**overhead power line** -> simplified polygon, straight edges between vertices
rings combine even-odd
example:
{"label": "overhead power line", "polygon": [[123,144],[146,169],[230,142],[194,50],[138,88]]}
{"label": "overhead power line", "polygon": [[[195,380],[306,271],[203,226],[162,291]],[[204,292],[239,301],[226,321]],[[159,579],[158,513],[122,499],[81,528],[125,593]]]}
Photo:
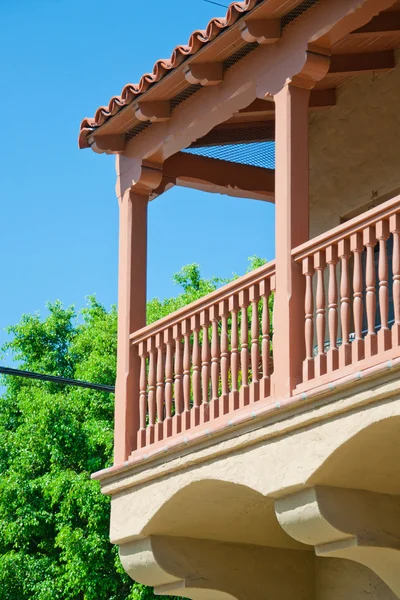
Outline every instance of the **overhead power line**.
{"label": "overhead power line", "polygon": [[58,376],[48,375],[6,367],[0,366],[0,373],[5,375],[14,376],[33,379],[67,385],[78,387],[87,388],[110,393],[114,393],[116,387],[102,384],[98,384],[67,378]]}
{"label": "overhead power line", "polygon": [[218,6],[226,8],[230,8],[228,6],[220,3],[213,0],[205,0],[203,1],[217,6]]}

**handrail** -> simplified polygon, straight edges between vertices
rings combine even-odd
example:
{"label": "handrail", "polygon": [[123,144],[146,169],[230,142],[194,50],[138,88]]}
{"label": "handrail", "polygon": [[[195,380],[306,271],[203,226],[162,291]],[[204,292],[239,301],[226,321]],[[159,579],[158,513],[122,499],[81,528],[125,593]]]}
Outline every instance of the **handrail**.
{"label": "handrail", "polygon": [[226,299],[233,294],[241,290],[244,286],[258,283],[263,279],[273,274],[275,270],[275,260],[270,262],[242,276],[201,298],[181,308],[167,316],[132,333],[130,336],[131,343],[136,344],[146,339],[150,336],[166,328],[176,324],[195,313],[208,308],[216,303]]}
{"label": "handrail", "polygon": [[386,218],[392,214],[393,210],[400,207],[400,194],[392,199],[374,208],[369,210],[354,218],[316,237],[293,249],[292,256],[296,262],[301,260],[310,254],[326,248],[328,245],[333,244],[344,238],[348,238],[350,235],[359,231],[361,227],[366,227],[370,225],[374,225],[376,221]]}

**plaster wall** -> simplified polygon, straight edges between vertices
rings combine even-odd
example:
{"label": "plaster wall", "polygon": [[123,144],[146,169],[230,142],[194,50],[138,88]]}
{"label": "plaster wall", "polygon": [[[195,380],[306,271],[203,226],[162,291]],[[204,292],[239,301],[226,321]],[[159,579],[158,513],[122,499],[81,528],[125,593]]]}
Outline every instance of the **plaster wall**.
{"label": "plaster wall", "polygon": [[329,110],[313,113],[310,118],[310,232],[312,238],[340,224],[342,217],[361,207],[376,204],[381,200],[387,200],[400,189],[400,116],[399,105],[400,83],[400,52],[396,52],[397,67],[388,73],[359,75],[337,90],[337,105]]}
{"label": "plaster wall", "polygon": [[[398,373],[393,373],[391,381],[374,386],[370,383],[356,393],[355,389],[331,404],[325,401],[299,414],[288,415],[286,420],[269,423],[258,429],[245,431],[241,434],[201,448],[158,460],[130,470],[103,485],[103,491],[112,495],[111,512],[111,542],[119,544],[140,535],[184,535],[189,537],[292,548],[298,548],[290,538],[282,533],[276,522],[272,499],[307,485],[331,485],[364,489],[391,494],[400,494],[397,476],[400,444],[397,433],[400,411],[400,401],[398,393]],[[368,447],[368,461],[364,460]]]}
{"label": "plaster wall", "polygon": [[316,559],[315,580],[315,593],[316,600],[363,600],[367,597],[371,600],[395,600],[397,597],[383,581],[369,569],[353,561],[333,558],[325,558],[321,559]]}

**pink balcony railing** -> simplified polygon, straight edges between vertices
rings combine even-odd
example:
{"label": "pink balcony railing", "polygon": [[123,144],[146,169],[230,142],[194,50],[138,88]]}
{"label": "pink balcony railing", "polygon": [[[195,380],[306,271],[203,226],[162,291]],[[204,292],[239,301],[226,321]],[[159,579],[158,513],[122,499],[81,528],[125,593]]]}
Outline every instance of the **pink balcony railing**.
{"label": "pink balcony railing", "polygon": [[242,277],[159,321],[136,332],[130,337],[134,352],[140,362],[139,403],[139,426],[137,446],[141,448],[202,425],[250,404],[270,397],[270,377],[272,367],[270,309],[275,283],[275,263],[272,262]]}
{"label": "pink balcony railing", "polygon": [[293,251],[294,260],[301,264],[306,283],[305,300],[305,341],[306,353],[303,365],[303,388],[312,387],[320,383],[333,380],[349,372],[377,364],[400,354],[400,195],[393,199],[304,244]]}

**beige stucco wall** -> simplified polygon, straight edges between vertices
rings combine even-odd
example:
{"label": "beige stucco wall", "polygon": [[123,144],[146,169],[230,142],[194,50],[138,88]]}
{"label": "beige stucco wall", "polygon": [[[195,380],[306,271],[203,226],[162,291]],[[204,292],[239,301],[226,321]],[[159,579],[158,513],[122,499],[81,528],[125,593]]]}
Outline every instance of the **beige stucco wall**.
{"label": "beige stucco wall", "polygon": [[400,86],[400,52],[396,55],[397,66],[393,71],[379,74],[367,74],[358,76],[337,90],[337,105],[331,109],[310,114],[310,183],[311,233],[313,237],[339,224],[341,217],[358,208],[385,196],[400,188],[400,114],[399,106]]}

